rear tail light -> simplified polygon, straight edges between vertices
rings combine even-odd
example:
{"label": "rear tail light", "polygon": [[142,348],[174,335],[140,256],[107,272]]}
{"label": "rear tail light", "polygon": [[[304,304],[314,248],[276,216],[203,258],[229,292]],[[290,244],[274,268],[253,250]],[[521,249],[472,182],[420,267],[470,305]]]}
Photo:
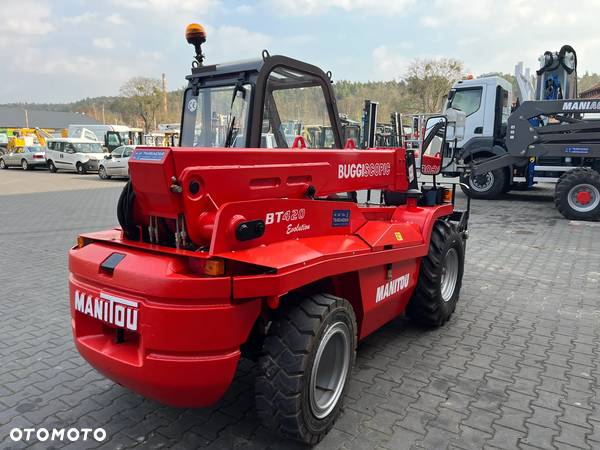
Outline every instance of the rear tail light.
{"label": "rear tail light", "polygon": [[44,157],[44,155],[34,155],[34,159],[43,159]]}
{"label": "rear tail light", "polygon": [[218,258],[203,259],[197,258],[189,258],[189,266],[192,271],[196,273],[201,275],[216,276],[223,276],[225,273],[225,260]]}
{"label": "rear tail light", "polygon": [[91,240],[86,238],[83,236],[79,235],[78,237],[77,235],[76,246],[78,249],[82,248],[92,242]]}
{"label": "rear tail light", "polygon": [[449,189],[444,189],[443,200],[447,203],[452,203],[453,201],[453,191]]}

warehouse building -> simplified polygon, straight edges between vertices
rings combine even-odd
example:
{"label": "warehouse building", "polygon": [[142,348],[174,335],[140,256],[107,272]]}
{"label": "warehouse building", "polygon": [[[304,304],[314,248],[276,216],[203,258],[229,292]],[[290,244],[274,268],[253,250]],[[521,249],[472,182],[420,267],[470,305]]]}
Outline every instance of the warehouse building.
{"label": "warehouse building", "polygon": [[586,90],[581,92],[579,95],[580,98],[589,99],[600,99],[600,83],[599,83]]}
{"label": "warehouse building", "polygon": [[102,123],[84,114],[78,113],[50,111],[30,109],[22,107],[0,106],[0,128],[27,128],[62,129],[67,128],[70,124],[93,125],[101,124]]}

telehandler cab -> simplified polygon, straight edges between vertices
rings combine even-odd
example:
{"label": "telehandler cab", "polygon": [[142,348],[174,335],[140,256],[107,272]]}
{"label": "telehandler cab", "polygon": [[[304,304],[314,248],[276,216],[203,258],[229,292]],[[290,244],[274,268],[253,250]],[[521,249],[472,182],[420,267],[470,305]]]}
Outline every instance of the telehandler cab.
{"label": "telehandler cab", "polygon": [[[122,228],[80,235],[69,254],[71,324],[77,349],[92,366],[119,384],[160,402],[181,407],[201,407],[217,403],[232,382],[241,355],[258,360],[255,390],[257,412],[267,426],[286,436],[312,445],[322,439],[338,417],[355,358],[356,343],[403,313],[428,326],[442,326],[454,311],[461,287],[469,212],[454,209],[453,190],[435,183],[418,189],[413,153],[402,148],[357,150],[350,140],[343,149],[336,105],[329,75],[312,65],[264,52],[259,61],[204,66],[201,45],[206,38],[201,26],[191,24],[186,33],[197,54],[184,99],[180,147],[137,147],[130,159],[130,180],[119,199],[118,216]],[[288,120],[332,126],[333,149],[308,149],[300,134],[289,145],[281,123]],[[440,173],[447,133],[445,117],[430,118],[422,171],[434,175]],[[369,190],[373,201],[358,205],[356,191]],[[272,136],[277,148],[263,148],[267,135]]]}

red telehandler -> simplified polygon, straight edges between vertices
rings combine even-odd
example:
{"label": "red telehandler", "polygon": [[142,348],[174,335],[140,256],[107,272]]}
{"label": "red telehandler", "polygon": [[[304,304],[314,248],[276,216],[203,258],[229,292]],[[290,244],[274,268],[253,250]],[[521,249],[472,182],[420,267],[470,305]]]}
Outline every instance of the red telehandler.
{"label": "red telehandler", "polygon": [[[137,147],[129,161],[131,178],[117,203],[120,228],[81,235],[69,253],[70,304],[75,345],[83,357],[106,377],[149,398],[178,407],[201,407],[217,403],[232,382],[241,355],[258,360],[255,390],[257,412],[265,424],[285,436],[313,445],[322,439],[338,417],[355,358],[356,343],[402,313],[428,326],[443,326],[455,309],[462,281],[469,211],[454,208],[454,190],[435,183],[418,188],[413,152],[398,148],[357,150],[350,139],[344,146],[330,76],[315,66],[265,52],[259,61],[204,66],[201,46],[206,37],[201,26],[192,23],[186,31],[187,40],[196,47],[196,56],[184,98],[180,147]],[[426,154],[445,154],[447,123],[444,117],[430,118],[424,143],[422,171],[435,175],[441,171],[443,157]],[[314,124],[317,120],[332,130],[331,149],[307,149],[302,136],[285,136],[283,122],[293,117],[298,122]],[[366,192],[367,202],[356,201]]]}

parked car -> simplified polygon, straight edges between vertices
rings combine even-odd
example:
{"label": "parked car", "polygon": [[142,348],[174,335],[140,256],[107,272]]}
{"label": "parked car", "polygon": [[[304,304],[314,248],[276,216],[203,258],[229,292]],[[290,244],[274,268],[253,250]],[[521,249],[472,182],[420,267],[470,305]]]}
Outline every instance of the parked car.
{"label": "parked car", "polygon": [[46,166],[45,153],[46,147],[42,146],[26,146],[24,147],[18,147],[7,153],[0,156],[0,169],[5,169],[9,167],[20,167],[24,170],[29,170],[35,167]]}
{"label": "parked car", "polygon": [[129,177],[129,165],[128,167],[129,158],[137,146],[125,145],[117,148],[109,154],[105,156],[103,160],[99,162],[98,172],[100,179],[109,179],[113,176],[124,177]]}
{"label": "parked car", "polygon": [[0,133],[0,155],[7,153],[8,140],[8,136],[7,133]]}
{"label": "parked car", "polygon": [[54,173],[60,170],[74,170],[81,174],[91,171],[98,171],[99,161],[102,161],[105,155],[101,142],[80,138],[58,138],[49,141],[45,156],[49,171]]}

